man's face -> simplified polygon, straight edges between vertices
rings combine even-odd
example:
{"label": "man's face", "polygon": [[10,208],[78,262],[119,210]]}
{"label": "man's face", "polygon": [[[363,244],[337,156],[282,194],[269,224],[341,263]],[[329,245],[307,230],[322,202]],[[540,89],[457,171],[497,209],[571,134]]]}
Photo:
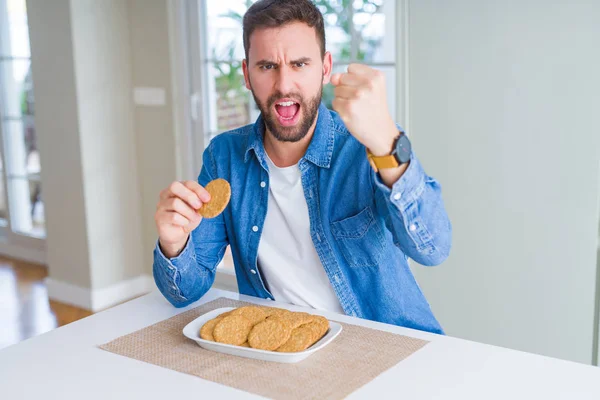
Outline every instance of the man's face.
{"label": "man's face", "polygon": [[327,52],[323,60],[315,29],[301,22],[294,22],[278,28],[265,28],[255,30],[250,37],[250,47],[247,60],[243,61],[243,68],[246,87],[251,91],[264,119],[267,128],[278,141],[296,142],[305,137],[316,118],[321,98],[323,85],[329,82],[331,70],[331,55]]}

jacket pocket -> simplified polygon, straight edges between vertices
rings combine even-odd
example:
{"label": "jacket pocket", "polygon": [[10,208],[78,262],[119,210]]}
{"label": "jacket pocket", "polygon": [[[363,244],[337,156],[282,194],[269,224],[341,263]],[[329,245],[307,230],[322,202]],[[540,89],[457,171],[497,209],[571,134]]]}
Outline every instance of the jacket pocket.
{"label": "jacket pocket", "polygon": [[341,249],[344,257],[351,267],[358,267],[377,266],[384,251],[384,236],[381,228],[374,218],[370,207],[368,206],[356,215],[331,223],[332,234]]}

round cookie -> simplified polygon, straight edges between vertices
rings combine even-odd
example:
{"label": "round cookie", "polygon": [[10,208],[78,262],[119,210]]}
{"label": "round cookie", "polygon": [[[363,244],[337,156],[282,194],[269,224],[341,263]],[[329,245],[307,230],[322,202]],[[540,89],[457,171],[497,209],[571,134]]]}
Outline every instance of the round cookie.
{"label": "round cookie", "polygon": [[269,318],[264,321],[259,323],[253,327],[248,337],[248,342],[252,348],[267,350],[275,350],[283,344],[289,339],[291,332],[288,326],[284,325],[280,320]]}
{"label": "round cookie", "polygon": [[248,342],[247,341],[245,342],[239,346],[243,347],[247,347],[250,348],[250,346]]}
{"label": "round cookie", "polygon": [[220,316],[211,320],[210,320],[203,325],[200,331],[200,336],[201,338],[206,340],[215,341],[213,334],[214,328],[216,325],[222,318]]}
{"label": "round cookie", "polygon": [[291,319],[287,318],[287,314],[283,314],[277,315],[279,314],[273,314],[266,319],[269,320],[276,320],[280,322],[283,325],[285,329],[290,331],[291,332],[294,328]]}
{"label": "round cookie", "polygon": [[299,352],[304,350],[314,343],[313,340],[314,337],[313,330],[308,327],[302,326],[301,327],[293,330],[288,341],[283,344],[283,345],[276,349],[277,352]]}
{"label": "round cookie", "polygon": [[291,314],[291,311],[287,310],[288,309],[276,308],[272,308],[267,313],[269,317],[280,317]]}
{"label": "round cookie", "polygon": [[291,314],[283,316],[285,317],[283,318],[290,320],[290,321],[292,325],[293,329],[297,328],[305,324],[312,322],[315,318],[313,316],[307,313],[303,312],[292,312]]}
{"label": "round cookie", "polygon": [[244,317],[250,321],[253,326],[262,321],[266,319],[266,315],[264,311],[260,308],[255,306],[244,306],[231,311],[231,315],[240,315]]}
{"label": "round cookie", "polygon": [[197,211],[203,218],[213,218],[219,215],[226,207],[230,201],[231,193],[231,188],[228,182],[224,179],[218,178],[208,183],[205,188],[211,194],[211,200],[207,203],[203,204],[201,208]]}
{"label": "round cookie", "polygon": [[261,308],[266,315],[267,317],[271,315],[276,311],[274,310],[278,310],[278,308],[266,306],[259,306],[257,307]]}
{"label": "round cookie", "polygon": [[315,343],[323,337],[329,328],[329,323],[327,319],[323,317],[319,316],[314,316],[314,320],[311,322],[306,324],[301,327],[309,330],[312,332],[313,338],[311,345]]}
{"label": "round cookie", "polygon": [[252,323],[241,315],[230,315],[223,318],[214,326],[213,335],[215,341],[227,344],[240,345],[247,341],[248,335],[252,327]]}
{"label": "round cookie", "polygon": [[326,334],[329,329],[329,322],[326,317],[315,315],[314,317],[314,321],[317,325],[319,328],[320,336],[319,338]]}

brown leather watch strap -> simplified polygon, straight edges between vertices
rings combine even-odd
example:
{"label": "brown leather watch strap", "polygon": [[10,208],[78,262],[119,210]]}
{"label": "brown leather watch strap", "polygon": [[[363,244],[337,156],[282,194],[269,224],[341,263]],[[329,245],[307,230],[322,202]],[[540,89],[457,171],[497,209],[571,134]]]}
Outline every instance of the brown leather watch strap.
{"label": "brown leather watch strap", "polygon": [[399,166],[399,163],[394,155],[379,156],[375,156],[366,148],[367,157],[372,168],[377,172],[381,169],[395,168]]}

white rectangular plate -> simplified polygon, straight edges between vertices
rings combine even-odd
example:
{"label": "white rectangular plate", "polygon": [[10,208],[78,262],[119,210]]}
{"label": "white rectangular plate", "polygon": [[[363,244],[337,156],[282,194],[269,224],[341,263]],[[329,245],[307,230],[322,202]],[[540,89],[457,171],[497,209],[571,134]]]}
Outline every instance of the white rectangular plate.
{"label": "white rectangular plate", "polygon": [[237,346],[210,341],[201,338],[199,334],[201,327],[208,321],[227,311],[234,309],[233,307],[224,307],[206,313],[187,324],[183,330],[183,334],[188,338],[195,341],[198,345],[205,349],[232,355],[261,360],[284,363],[295,363],[304,359],[323,348],[333,340],[342,330],[342,325],[333,321],[329,321],[330,327],[328,331],[320,340],[304,351],[292,353],[277,352]]}

